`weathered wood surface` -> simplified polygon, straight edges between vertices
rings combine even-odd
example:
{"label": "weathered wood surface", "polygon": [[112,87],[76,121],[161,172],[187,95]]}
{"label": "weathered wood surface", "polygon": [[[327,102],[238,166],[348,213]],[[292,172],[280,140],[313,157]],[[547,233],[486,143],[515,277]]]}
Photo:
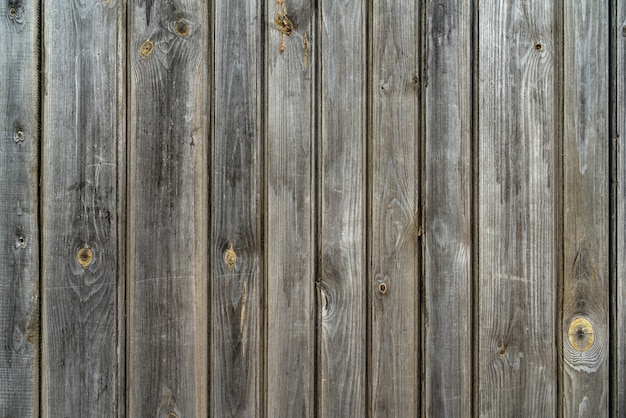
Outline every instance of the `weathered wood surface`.
{"label": "weathered wood surface", "polygon": [[421,261],[420,249],[421,221],[419,208],[420,178],[420,48],[421,20],[419,3],[394,0],[375,1],[372,17],[370,60],[372,67],[370,91],[371,99],[371,123],[369,167],[371,167],[369,185],[370,219],[368,223],[369,259],[369,273],[366,291],[369,296],[371,330],[368,361],[371,417],[419,416],[420,410],[420,291]]}
{"label": "weathered wood surface", "polygon": [[562,378],[564,416],[604,416],[608,415],[609,380],[608,357],[609,346],[608,207],[609,182],[608,171],[609,150],[608,49],[608,14],[605,3],[598,2],[564,2],[564,81],[563,85],[564,113],[563,153],[564,227],[564,268],[562,338],[564,374]]}
{"label": "weathered wood surface", "polygon": [[215,51],[213,133],[211,171],[211,202],[212,210],[210,248],[211,286],[210,304],[211,308],[211,416],[256,416],[263,407],[263,356],[264,342],[261,334],[263,323],[262,299],[264,261],[262,244],[263,222],[263,172],[262,147],[263,67],[262,30],[263,2],[255,1],[242,2],[216,2],[214,11]]}
{"label": "weathered wood surface", "polygon": [[558,42],[554,2],[515,2],[500,0],[480,3],[478,7],[478,25],[477,138],[476,159],[478,163],[476,241],[478,248],[477,306],[478,316],[474,326],[477,330],[477,413],[483,416],[553,416],[557,410],[557,353],[555,327],[557,319],[557,291],[559,272],[557,241],[558,193],[557,145],[560,137],[559,131],[558,92],[555,88],[560,50]]}
{"label": "weathered wood surface", "polygon": [[612,349],[617,350],[613,354],[613,390],[612,417],[626,416],[626,146],[623,141],[626,136],[626,0],[616,0],[615,24],[614,53],[615,63],[614,74],[616,78],[616,94],[614,100],[615,105],[616,129],[613,145],[616,153],[616,171],[617,177],[615,187],[616,218],[615,279],[615,287],[616,293],[613,297],[615,312],[615,319]]}
{"label": "weathered wood surface", "polygon": [[129,3],[129,160],[129,186],[128,305],[129,309],[128,350],[128,416],[208,416],[207,358],[208,310],[207,304],[208,166],[208,70],[207,51],[209,34],[208,9],[203,0],[156,1]]}
{"label": "weathered wood surface", "polygon": [[118,246],[118,217],[124,216],[118,209],[117,173],[124,159],[117,154],[118,141],[123,140],[121,127],[124,120],[124,5],[117,0],[106,4],[73,2],[59,5],[47,0],[43,5],[43,40],[44,44],[41,184],[42,188],[42,377],[41,409],[44,416],[115,416],[124,390],[118,379],[118,369],[123,366],[118,354],[123,350],[122,336],[118,327],[119,314],[123,314],[123,302],[119,304],[118,295],[124,283],[118,275],[118,265],[121,257]]}
{"label": "weathered wood surface", "polygon": [[265,53],[267,65],[267,149],[265,154],[267,171],[266,237],[267,281],[267,374],[266,397],[268,417],[315,417],[315,262],[316,258],[315,211],[315,96],[316,47],[314,43],[315,14],[311,2],[303,0],[288,0],[280,10],[274,1],[267,1],[267,16],[269,21],[286,13],[294,25],[291,34],[285,36],[284,53],[280,53],[282,32],[269,24]]}
{"label": "weathered wood surface", "polygon": [[319,184],[319,261],[317,278],[318,294],[318,408],[321,416],[364,416],[366,412],[366,326],[367,304],[366,251],[365,205],[366,197],[366,54],[366,10],[364,2],[352,0],[322,0],[319,5],[321,17],[318,51],[320,71],[320,142],[318,150]]}
{"label": "weathered wood surface", "polygon": [[38,354],[40,337],[39,320],[39,235],[38,226],[39,100],[38,55],[39,11],[36,2],[17,3],[5,2],[0,6],[0,73],[2,77],[0,100],[0,297],[0,416],[5,417],[37,416],[39,408],[39,361]]}
{"label": "weathered wood surface", "polygon": [[459,417],[470,415],[472,398],[472,239],[471,233],[472,175],[471,162],[472,110],[472,50],[471,37],[472,9],[471,2],[464,0],[434,0],[427,3],[425,29],[425,74],[421,84],[425,85],[423,107],[425,112],[424,147],[420,160],[424,165],[422,185],[423,209],[424,297],[423,318],[424,382],[424,412],[426,416]]}

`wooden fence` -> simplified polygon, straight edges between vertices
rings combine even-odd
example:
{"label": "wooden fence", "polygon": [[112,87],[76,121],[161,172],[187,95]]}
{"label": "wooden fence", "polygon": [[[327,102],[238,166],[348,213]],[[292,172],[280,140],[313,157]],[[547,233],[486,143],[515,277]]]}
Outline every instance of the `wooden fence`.
{"label": "wooden fence", "polygon": [[504,0],[243,0],[86,0],[60,1],[4,0],[0,12],[0,417],[101,417],[306,416],[553,417],[626,417],[626,153],[619,134],[626,131],[626,1]]}

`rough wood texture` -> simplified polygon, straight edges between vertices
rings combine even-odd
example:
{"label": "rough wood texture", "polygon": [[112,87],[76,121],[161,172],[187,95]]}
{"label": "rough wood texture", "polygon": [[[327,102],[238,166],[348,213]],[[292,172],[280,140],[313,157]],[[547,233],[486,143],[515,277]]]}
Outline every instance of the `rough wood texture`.
{"label": "rough wood texture", "polygon": [[118,276],[119,251],[118,244],[118,200],[117,177],[119,165],[125,160],[118,158],[117,149],[124,117],[119,99],[124,87],[119,37],[124,38],[124,2],[94,3],[71,2],[60,6],[47,0],[43,5],[44,75],[42,137],[42,310],[42,415],[47,416],[111,416],[117,413],[120,394],[118,375],[120,345],[118,291],[123,284]]}
{"label": "rough wood texture", "polygon": [[129,123],[129,216],[128,281],[129,326],[128,335],[128,416],[207,416],[207,331],[208,327],[207,306],[208,164],[208,70],[206,58],[209,32],[207,3],[201,0],[148,1],[129,3],[130,118]]}
{"label": "rough wood texture", "polygon": [[480,3],[478,11],[478,131],[478,225],[476,229],[478,249],[478,320],[477,324],[478,372],[475,388],[478,392],[478,414],[486,416],[553,416],[557,410],[557,355],[555,329],[558,274],[556,240],[558,212],[555,196],[560,186],[555,182],[559,116],[555,86],[556,70],[561,49],[556,39],[555,16],[558,12],[551,2],[524,2],[500,0]]}
{"label": "rough wood texture", "polygon": [[212,188],[212,217],[210,258],[211,262],[211,416],[258,416],[263,405],[262,392],[264,342],[262,336],[263,313],[261,309],[263,282],[263,249],[262,245],[263,221],[263,170],[262,149],[263,131],[261,126],[263,59],[262,25],[267,24],[259,17],[264,15],[261,1],[227,2],[217,1],[215,5],[215,92],[213,149],[211,174]]}
{"label": "rough wood texture", "polygon": [[268,417],[314,417],[315,341],[315,207],[314,166],[315,148],[314,112],[315,52],[313,40],[314,17],[311,2],[303,0],[287,0],[282,11],[273,1],[268,1],[268,21],[284,11],[295,25],[292,33],[285,37],[284,53],[280,54],[281,32],[272,25],[267,26],[267,46],[265,50],[267,66],[267,148],[266,152],[267,184],[266,246],[267,272],[267,380],[266,393]]}
{"label": "rough wood texture", "polygon": [[614,295],[615,311],[614,346],[616,350],[614,354],[614,386],[613,390],[614,398],[612,416],[617,417],[626,416],[626,146],[623,141],[626,136],[626,0],[617,0],[614,47],[616,84],[615,109],[616,113],[617,131],[614,139],[614,144],[617,155],[616,210],[616,258],[617,264],[615,269],[616,277],[616,295]]}
{"label": "rough wood texture", "polygon": [[38,360],[39,338],[39,277],[38,184],[39,115],[38,50],[39,12],[37,2],[16,3],[4,2],[0,7],[0,73],[2,77],[0,102],[0,417],[38,416],[39,385]]}
{"label": "rough wood texture", "polygon": [[420,26],[415,24],[421,20],[418,2],[383,0],[375,3],[372,15],[371,78],[370,92],[372,100],[370,146],[370,220],[368,224],[370,271],[366,289],[371,301],[370,311],[371,331],[369,356],[371,417],[420,416],[420,300],[419,293],[421,273],[420,262],[420,216],[419,212],[420,174],[420,114],[419,110],[420,74]]}
{"label": "rough wood texture", "polygon": [[424,408],[426,416],[461,417],[471,415],[472,337],[471,238],[471,193],[472,175],[471,166],[472,102],[471,31],[472,3],[465,0],[432,0],[427,3],[426,65],[424,106],[425,110],[425,148],[421,158],[424,163],[423,193],[424,245],[424,354]]}
{"label": "rough wood texture", "polygon": [[321,14],[318,56],[321,70],[320,95],[321,102],[320,117],[319,179],[320,185],[318,299],[318,408],[321,416],[366,416],[366,323],[367,307],[365,247],[366,236],[365,221],[366,180],[365,176],[366,68],[366,11],[364,2],[353,0],[322,0],[319,5]]}
{"label": "rough wood texture", "polygon": [[563,411],[566,416],[604,416],[608,415],[609,379],[608,361],[609,341],[608,220],[608,195],[609,189],[608,166],[609,155],[608,96],[608,21],[607,4],[602,2],[564,2],[564,8],[564,132],[563,156],[564,166],[564,286],[562,328],[564,366],[563,385]]}

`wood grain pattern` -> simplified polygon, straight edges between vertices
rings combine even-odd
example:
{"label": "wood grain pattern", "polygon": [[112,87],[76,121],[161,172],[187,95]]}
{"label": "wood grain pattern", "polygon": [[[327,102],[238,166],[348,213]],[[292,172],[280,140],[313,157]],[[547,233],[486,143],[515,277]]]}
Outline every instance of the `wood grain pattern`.
{"label": "wood grain pattern", "polygon": [[614,364],[613,394],[614,398],[612,416],[617,417],[626,415],[626,147],[623,143],[623,139],[626,135],[626,0],[617,0],[616,5],[614,50],[615,66],[614,70],[616,87],[615,104],[616,120],[617,124],[613,146],[615,147],[616,159],[617,181],[614,185],[616,192],[616,226],[615,230],[616,238],[615,259],[617,263],[615,270],[616,277],[614,301],[615,313],[615,320],[613,333],[614,343],[612,347],[616,350],[613,354]]}
{"label": "wood grain pattern", "polygon": [[427,416],[467,416],[471,414],[472,386],[472,294],[471,281],[472,273],[471,200],[472,69],[471,65],[472,53],[471,36],[472,3],[464,0],[434,0],[427,3],[427,46],[424,107],[425,111],[425,148],[422,155],[424,166],[423,192],[424,196],[424,305],[423,311],[424,331],[424,409]]}
{"label": "wood grain pattern", "polygon": [[118,204],[117,173],[124,160],[118,156],[117,149],[124,117],[118,94],[125,89],[118,41],[123,35],[124,5],[115,1],[107,4],[71,2],[60,6],[45,1],[43,6],[44,76],[42,137],[42,317],[43,325],[42,360],[42,415],[47,416],[112,416],[118,411],[119,393],[118,370],[121,366],[118,355],[122,341],[118,326],[119,315],[118,292],[123,283],[117,275],[119,259],[117,214]]}
{"label": "wood grain pattern", "polygon": [[366,139],[365,134],[366,88],[366,10],[363,2],[352,0],[322,0],[319,5],[321,21],[318,55],[321,70],[320,91],[321,106],[320,117],[319,179],[320,183],[318,292],[318,409],[321,416],[364,416],[366,412],[366,297],[365,228],[366,172],[365,161]]}
{"label": "wood grain pattern", "polygon": [[393,0],[374,2],[372,17],[371,54],[372,75],[369,93],[372,101],[370,121],[371,125],[369,165],[371,169],[369,184],[370,219],[368,223],[369,257],[370,269],[367,286],[371,304],[369,313],[371,326],[369,363],[370,381],[371,416],[416,416],[420,415],[420,303],[419,295],[421,274],[420,258],[421,222],[419,210],[420,176],[420,120],[419,116],[420,72],[420,41],[421,19],[418,3]]}
{"label": "wood grain pattern", "polygon": [[[281,32],[271,24],[267,26],[267,46],[265,50],[267,66],[267,147],[266,151],[267,183],[266,235],[267,283],[267,376],[266,399],[268,417],[314,417],[315,341],[315,187],[314,180],[315,136],[314,123],[315,97],[315,36],[313,32],[315,15],[310,2],[302,0],[286,0],[284,11],[294,23],[294,30],[286,37],[284,53],[280,52]],[[274,1],[269,1],[267,11],[270,22],[279,11]]]}
{"label": "wood grain pattern", "polygon": [[206,57],[209,33],[207,4],[202,0],[146,1],[129,4],[129,62],[131,66],[129,104],[129,185],[128,304],[129,308],[128,343],[128,416],[208,416],[207,392],[207,327],[208,179],[208,66]]}
{"label": "wood grain pattern", "polygon": [[38,416],[39,384],[38,356],[40,335],[39,324],[39,206],[38,196],[39,118],[38,35],[40,27],[38,5],[34,2],[18,3],[4,2],[0,7],[0,73],[3,79],[0,88],[0,155],[0,417]]}
{"label": "wood grain pattern", "polygon": [[263,323],[262,298],[263,282],[263,210],[262,109],[263,45],[262,41],[263,3],[258,1],[241,2],[216,2],[214,14],[215,42],[215,85],[213,150],[211,169],[211,204],[212,210],[210,255],[211,265],[211,416],[257,416],[263,408],[262,390],[264,341],[261,334]]}
{"label": "wood grain pattern", "polygon": [[[608,166],[609,153],[608,96],[608,16],[606,4],[594,2],[565,2],[564,15],[564,118],[564,187],[564,283],[562,329],[564,365],[563,388],[563,411],[566,416],[604,416],[608,415],[609,377],[608,361],[609,341],[608,220],[608,197],[609,189]],[[590,322],[591,327],[583,328],[575,325],[580,318]],[[588,340],[590,332],[594,340]]]}
{"label": "wood grain pattern", "polygon": [[558,271],[556,240],[557,228],[557,142],[559,138],[558,102],[555,84],[560,46],[556,35],[554,2],[525,2],[500,0],[480,3],[478,11],[478,139],[478,225],[476,229],[478,249],[478,339],[478,414],[486,416],[553,416],[557,410],[557,356],[555,332]]}

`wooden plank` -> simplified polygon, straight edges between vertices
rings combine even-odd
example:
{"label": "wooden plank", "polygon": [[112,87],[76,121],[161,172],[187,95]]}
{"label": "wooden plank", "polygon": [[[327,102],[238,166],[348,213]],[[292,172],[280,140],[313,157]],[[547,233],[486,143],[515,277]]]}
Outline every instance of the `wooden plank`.
{"label": "wooden plank", "polygon": [[4,2],[0,7],[0,72],[3,76],[0,98],[0,291],[0,405],[0,416],[7,417],[37,416],[39,412],[39,372],[38,368],[39,334],[39,245],[38,210],[39,90],[38,61],[39,9],[35,2],[18,3]]}
{"label": "wooden plank", "polygon": [[369,365],[370,377],[371,416],[420,416],[420,295],[420,220],[419,205],[420,181],[420,109],[419,105],[420,83],[420,38],[421,20],[419,3],[394,0],[386,0],[373,3],[370,61],[372,66],[370,91],[371,103],[370,164],[370,203],[368,229],[370,270],[367,289],[371,303],[369,312],[371,328]]}
{"label": "wooden plank", "polygon": [[428,20],[426,42],[427,57],[424,104],[425,112],[425,134],[423,194],[424,246],[424,358],[425,416],[470,416],[472,397],[472,285],[471,189],[472,185],[471,153],[472,117],[472,47],[471,40],[473,8],[471,2],[463,0],[432,0],[427,3]]}
{"label": "wooden plank", "polygon": [[278,7],[272,0],[267,3],[268,20],[275,18],[283,19],[285,13],[295,27],[285,38],[284,52],[280,53],[282,32],[271,25],[268,26],[266,55],[267,71],[267,210],[266,226],[267,292],[267,417],[314,417],[315,341],[315,191],[314,179],[315,135],[314,127],[315,93],[314,15],[311,2],[303,0],[288,0]]}
{"label": "wooden plank", "polygon": [[616,87],[615,104],[616,120],[617,124],[614,141],[617,161],[616,200],[616,247],[615,251],[617,264],[615,269],[616,279],[616,293],[613,297],[615,305],[614,342],[615,351],[614,356],[614,370],[613,407],[612,416],[619,417],[626,415],[626,146],[622,143],[626,135],[626,0],[617,0],[616,5],[614,51],[615,64],[614,71]]}
{"label": "wooden plank", "polygon": [[555,332],[557,291],[559,272],[557,241],[558,231],[558,181],[559,99],[555,86],[561,49],[556,22],[558,11],[552,1],[528,2],[500,0],[480,3],[478,7],[478,68],[477,127],[478,197],[477,212],[478,276],[477,370],[478,412],[481,416],[553,416],[557,411],[557,353]]}
{"label": "wooden plank", "polygon": [[321,17],[318,56],[321,71],[319,119],[320,123],[319,174],[319,212],[318,333],[317,337],[318,345],[318,411],[321,416],[366,416],[366,323],[367,313],[365,232],[366,140],[366,10],[364,2],[352,0],[323,0],[318,4]]}
{"label": "wooden plank", "polygon": [[258,16],[264,16],[264,3],[256,0],[243,2],[216,2],[214,8],[215,50],[215,87],[211,187],[211,246],[210,250],[211,270],[211,416],[258,416],[263,406],[262,391],[264,342],[261,334],[263,322],[262,300],[263,278],[263,204],[262,115],[263,99],[262,78],[264,73],[262,39],[266,22]]}
{"label": "wooden plank", "polygon": [[563,411],[566,416],[604,416],[608,415],[609,379],[608,359],[609,343],[608,219],[609,100],[608,67],[608,15],[607,4],[599,2],[565,2],[564,15],[564,147],[563,151],[564,177],[564,280],[562,331],[564,364],[563,389]]}
{"label": "wooden plank", "polygon": [[129,187],[128,304],[129,308],[128,375],[128,416],[208,416],[207,393],[207,323],[208,181],[207,162],[208,138],[208,66],[207,53],[209,34],[207,5],[203,0],[157,0],[133,4],[129,11],[129,62],[131,66],[129,114]]}
{"label": "wooden plank", "polygon": [[124,366],[119,356],[123,341],[119,324],[119,314],[123,309],[117,294],[124,284],[122,278],[118,276],[121,259],[118,243],[120,231],[116,216],[119,198],[118,170],[123,170],[124,157],[117,154],[118,142],[123,140],[124,108],[120,93],[124,91],[123,63],[125,2],[113,1],[106,4],[72,2],[60,7],[48,1],[43,4],[44,80],[43,98],[42,193],[42,263],[42,415],[47,416],[111,416],[117,414],[122,388],[118,379],[119,368]]}

